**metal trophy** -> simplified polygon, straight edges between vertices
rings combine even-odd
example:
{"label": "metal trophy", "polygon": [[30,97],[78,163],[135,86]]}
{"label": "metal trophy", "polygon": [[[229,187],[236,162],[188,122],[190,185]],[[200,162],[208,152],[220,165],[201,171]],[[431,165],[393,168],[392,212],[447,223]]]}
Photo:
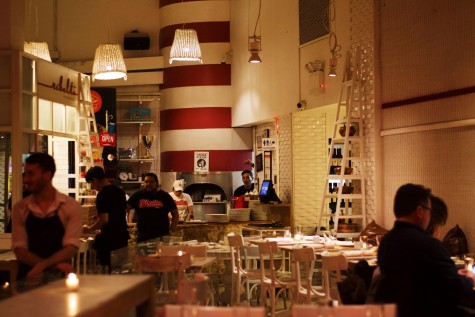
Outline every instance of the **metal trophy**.
{"label": "metal trophy", "polygon": [[144,157],[145,158],[147,159],[151,159],[152,157],[151,152],[150,150],[155,137],[154,135],[142,135],[142,142],[146,148],[146,153]]}

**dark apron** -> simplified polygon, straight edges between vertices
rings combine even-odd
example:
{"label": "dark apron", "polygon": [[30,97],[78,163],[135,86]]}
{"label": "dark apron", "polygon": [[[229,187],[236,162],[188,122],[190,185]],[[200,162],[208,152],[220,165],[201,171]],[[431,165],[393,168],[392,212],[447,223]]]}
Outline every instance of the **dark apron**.
{"label": "dark apron", "polygon": [[[54,216],[45,218],[41,218],[37,217],[30,212],[25,223],[26,231],[28,235],[28,250],[33,253],[44,259],[49,257],[63,248],[62,243],[65,232],[64,227],[58,214],[58,209],[54,211]],[[19,261],[19,266],[18,279],[24,279],[28,273],[32,268],[32,267]]]}

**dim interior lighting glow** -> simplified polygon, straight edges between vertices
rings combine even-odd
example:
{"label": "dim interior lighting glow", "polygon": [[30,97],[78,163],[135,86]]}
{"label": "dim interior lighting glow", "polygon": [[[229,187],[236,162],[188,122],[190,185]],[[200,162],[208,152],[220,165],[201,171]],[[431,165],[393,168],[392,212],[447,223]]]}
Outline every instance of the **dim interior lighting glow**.
{"label": "dim interior lighting glow", "polygon": [[200,46],[198,39],[197,32],[193,29],[185,29],[184,27],[181,29],[176,29],[172,46],[170,53],[169,63],[171,64],[175,61],[187,61],[198,62],[202,63],[202,58]]}

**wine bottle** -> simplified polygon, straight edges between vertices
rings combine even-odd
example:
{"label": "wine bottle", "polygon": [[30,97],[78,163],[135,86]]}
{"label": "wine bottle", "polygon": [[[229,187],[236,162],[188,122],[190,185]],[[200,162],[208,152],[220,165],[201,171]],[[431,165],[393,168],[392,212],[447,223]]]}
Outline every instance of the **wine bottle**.
{"label": "wine bottle", "polygon": [[333,217],[330,217],[329,224],[330,229],[334,227],[334,224]]}

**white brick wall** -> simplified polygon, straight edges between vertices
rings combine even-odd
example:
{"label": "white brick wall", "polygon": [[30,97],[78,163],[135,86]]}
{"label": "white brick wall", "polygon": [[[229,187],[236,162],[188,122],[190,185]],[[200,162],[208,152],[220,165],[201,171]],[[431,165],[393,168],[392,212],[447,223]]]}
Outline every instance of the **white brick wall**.
{"label": "white brick wall", "polygon": [[361,71],[362,87],[363,124],[364,128],[363,134],[365,147],[364,151],[365,155],[366,195],[366,209],[367,223],[375,218],[376,212],[375,198],[376,175],[375,176],[376,164],[375,141],[376,133],[380,132],[375,130],[375,81],[374,68],[375,60],[374,51],[375,43],[374,39],[375,33],[374,29],[375,25],[374,18],[374,1],[370,0],[350,0],[351,9],[350,24],[351,58],[354,62],[356,52],[359,52],[360,67]]}

